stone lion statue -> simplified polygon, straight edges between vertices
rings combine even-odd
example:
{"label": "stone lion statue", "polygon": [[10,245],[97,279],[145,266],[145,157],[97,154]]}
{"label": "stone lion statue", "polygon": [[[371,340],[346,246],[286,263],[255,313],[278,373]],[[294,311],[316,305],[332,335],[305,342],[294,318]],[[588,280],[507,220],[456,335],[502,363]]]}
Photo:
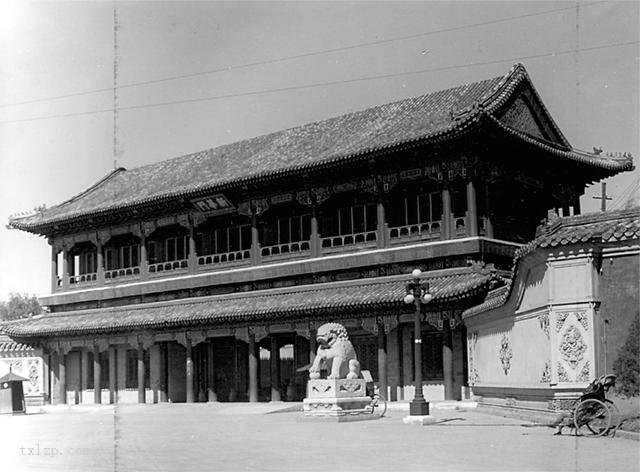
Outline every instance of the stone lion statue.
{"label": "stone lion statue", "polygon": [[329,371],[327,379],[338,379],[345,378],[352,379],[359,378],[360,374],[360,365],[357,359],[353,345],[349,340],[347,332],[343,325],[336,323],[326,323],[318,328],[316,337],[318,344],[317,354],[313,363],[309,369],[311,379],[319,379],[321,368],[325,368]]}

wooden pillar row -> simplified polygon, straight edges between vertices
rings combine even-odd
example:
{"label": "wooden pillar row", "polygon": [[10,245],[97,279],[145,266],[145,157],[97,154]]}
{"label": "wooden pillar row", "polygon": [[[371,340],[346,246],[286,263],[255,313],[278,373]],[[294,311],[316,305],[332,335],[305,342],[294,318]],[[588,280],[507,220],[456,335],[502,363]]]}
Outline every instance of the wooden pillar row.
{"label": "wooden pillar row", "polygon": [[444,188],[442,191],[442,204],[443,208],[442,223],[442,239],[452,239],[452,230],[453,218],[451,204],[451,199],[450,192],[448,188]]}
{"label": "wooden pillar row", "polygon": [[260,263],[260,248],[258,227],[257,218],[257,214],[254,209],[251,216],[251,250],[252,262],[255,266]]}
{"label": "wooden pillar row", "polygon": [[281,401],[280,386],[280,359],[279,354],[278,339],[275,335],[271,335],[270,338],[271,343],[270,356],[271,401]]}
{"label": "wooden pillar row", "polygon": [[443,323],[442,344],[442,354],[444,385],[444,394],[445,400],[453,400],[455,395],[454,390],[454,376],[453,353],[453,347],[452,334],[449,319],[445,318]]}
{"label": "wooden pillar row", "polygon": [[94,393],[94,404],[101,404],[101,374],[100,355],[100,351],[98,345],[94,345],[93,351],[93,355]]}
{"label": "wooden pillar row", "polygon": [[310,244],[312,255],[312,257],[319,257],[321,252],[321,247],[320,236],[318,228],[318,209],[317,205],[313,204],[312,207],[311,223],[310,234]]}
{"label": "wooden pillar row", "polygon": [[115,404],[117,400],[117,371],[116,366],[117,362],[116,355],[116,346],[110,346],[108,351],[109,355],[109,404]]}
{"label": "wooden pillar row", "polygon": [[469,226],[466,233],[470,236],[478,236],[478,218],[477,209],[476,192],[475,187],[473,181],[469,180],[467,183],[466,189],[467,209],[467,223]]}
{"label": "wooden pillar row", "polygon": [[54,293],[58,288],[58,248],[52,243],[51,254],[51,292]]}
{"label": "wooden pillar row", "polygon": [[138,342],[137,351],[137,381],[138,399],[138,403],[146,403],[145,380],[145,372],[144,353],[143,344]]}
{"label": "wooden pillar row", "polygon": [[57,357],[58,371],[58,379],[59,401],[60,404],[67,404],[67,396],[66,392],[67,388],[66,381],[66,354],[62,351],[58,351]]}
{"label": "wooden pillar row", "polygon": [[378,370],[379,392],[386,400],[388,398],[387,385],[388,385],[387,372],[387,340],[384,325],[380,324],[378,327],[377,339],[378,343]]}
{"label": "wooden pillar row", "polygon": [[255,340],[255,333],[249,333],[248,361],[249,379],[249,402],[258,402],[258,357],[257,346]]}
{"label": "wooden pillar row", "polygon": [[192,343],[191,339],[187,337],[186,340],[186,403],[192,403],[195,401],[194,390],[194,375],[193,354]]}

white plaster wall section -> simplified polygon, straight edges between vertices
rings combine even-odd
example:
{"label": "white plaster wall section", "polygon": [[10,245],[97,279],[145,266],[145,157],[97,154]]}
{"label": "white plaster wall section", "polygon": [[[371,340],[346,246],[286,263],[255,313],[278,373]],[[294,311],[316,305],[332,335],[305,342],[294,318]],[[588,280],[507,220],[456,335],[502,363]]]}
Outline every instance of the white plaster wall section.
{"label": "white plaster wall section", "polygon": [[552,283],[550,283],[549,298],[550,303],[555,305],[559,304],[572,303],[583,301],[594,301],[594,290],[596,282],[594,276],[594,253],[590,252],[586,253],[575,254],[562,252],[550,256],[549,265],[552,272]]}
{"label": "white plaster wall section", "polygon": [[[478,330],[478,340],[476,347],[474,361],[480,380],[479,385],[489,384],[494,385],[508,384],[510,380],[509,376],[510,366],[506,374],[501,357],[502,343],[504,336],[508,339],[510,344],[511,334],[513,326],[509,323],[503,323],[502,325]],[[513,353],[513,349],[511,348],[511,356],[509,363],[514,362]]]}
{"label": "white plaster wall section", "polygon": [[546,306],[542,309],[529,313],[525,316],[519,316],[516,320],[510,336],[510,342],[513,353],[509,375],[510,382],[521,384],[529,384],[537,387],[541,386],[540,380],[545,370],[545,364],[549,363],[549,340],[541,325],[538,315],[547,315]]}
{"label": "white plaster wall section", "polygon": [[522,312],[540,308],[548,304],[549,278],[545,261],[537,257],[529,267],[524,278],[524,285],[521,297],[518,304],[517,312]]}

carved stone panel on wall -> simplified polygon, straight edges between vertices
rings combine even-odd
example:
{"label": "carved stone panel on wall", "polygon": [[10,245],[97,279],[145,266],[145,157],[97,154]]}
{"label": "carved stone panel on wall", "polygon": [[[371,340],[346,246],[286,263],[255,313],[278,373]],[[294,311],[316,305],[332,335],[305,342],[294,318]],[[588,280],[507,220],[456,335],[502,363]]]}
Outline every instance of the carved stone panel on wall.
{"label": "carved stone panel on wall", "polygon": [[501,347],[499,353],[499,358],[501,362],[502,366],[502,371],[503,369],[505,375],[507,375],[511,367],[510,362],[513,356],[512,347],[511,349],[509,337],[505,334],[503,334],[501,342]]}
{"label": "carved stone panel on wall", "polygon": [[564,332],[559,349],[562,357],[574,370],[577,368],[578,364],[583,358],[586,351],[587,347],[580,332],[576,326],[571,326]]}

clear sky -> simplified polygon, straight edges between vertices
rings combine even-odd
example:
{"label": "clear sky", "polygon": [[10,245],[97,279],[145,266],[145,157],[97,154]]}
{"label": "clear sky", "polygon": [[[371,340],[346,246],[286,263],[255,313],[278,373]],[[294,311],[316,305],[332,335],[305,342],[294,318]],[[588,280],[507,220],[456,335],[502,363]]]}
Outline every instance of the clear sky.
{"label": "clear sky", "polygon": [[[524,63],[553,117],[574,147],[591,150],[594,145],[613,152],[630,152],[639,156],[639,2],[294,2],[117,2],[118,20],[119,85],[124,85],[186,75],[193,76],[120,89],[118,165],[131,168],[316,120],[481,79],[503,75],[517,60]],[[113,113],[101,111],[113,108],[112,90],[51,100],[34,100],[113,87],[113,2],[0,2],[0,220],[0,301],[11,292],[46,294],[50,289],[50,248],[43,238],[3,227],[11,213],[57,204],[89,187],[113,168]],[[608,180],[613,207],[621,207],[640,177],[639,170]],[[251,92],[440,68],[423,73],[266,93],[245,94]],[[376,41],[380,43],[241,68],[236,66]],[[597,211],[599,186],[590,187],[582,200],[583,211]],[[246,93],[241,96],[131,109],[125,107]],[[550,11],[562,10],[500,22],[495,20]],[[218,69],[226,70],[208,74],[192,75]]]}

